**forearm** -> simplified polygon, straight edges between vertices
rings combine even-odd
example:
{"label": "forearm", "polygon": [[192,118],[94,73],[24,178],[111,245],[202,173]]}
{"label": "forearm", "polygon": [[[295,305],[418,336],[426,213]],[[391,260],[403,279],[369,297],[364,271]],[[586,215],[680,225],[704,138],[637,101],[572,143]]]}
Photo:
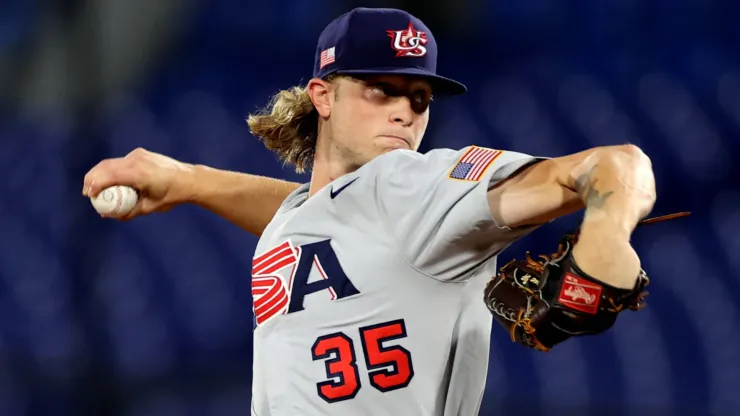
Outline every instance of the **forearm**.
{"label": "forearm", "polygon": [[602,149],[590,155],[571,173],[572,188],[581,198],[586,208],[580,230],[579,242],[574,249],[574,257],[581,268],[587,273],[616,287],[629,288],[633,286],[640,269],[640,260],[630,243],[631,234],[639,221],[649,214],[655,200],[655,185],[650,161],[640,150],[630,146],[622,146]]}
{"label": "forearm", "polygon": [[649,213],[655,198],[655,187],[650,160],[638,150],[630,147],[603,148],[602,151],[593,153],[577,166],[571,176],[572,186],[585,205],[584,223],[610,221],[620,235],[628,238],[640,220]]}
{"label": "forearm", "polygon": [[286,197],[296,188],[299,184],[266,177],[216,169],[201,165],[196,165],[192,170],[189,182],[186,202],[191,203],[213,212],[249,232],[255,235],[260,236]]}

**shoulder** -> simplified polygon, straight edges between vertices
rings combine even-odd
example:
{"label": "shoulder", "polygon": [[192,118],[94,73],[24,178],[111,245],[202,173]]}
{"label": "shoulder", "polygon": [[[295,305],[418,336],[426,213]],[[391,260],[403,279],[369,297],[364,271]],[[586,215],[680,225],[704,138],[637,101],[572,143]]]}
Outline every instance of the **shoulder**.
{"label": "shoulder", "polygon": [[425,153],[403,149],[399,149],[388,152],[373,159],[368,165],[389,166],[411,164],[428,163],[428,162],[452,157],[475,146],[469,146],[462,149],[436,148]]}
{"label": "shoulder", "polygon": [[276,216],[284,213],[303,204],[307,200],[309,193],[310,187],[310,183],[304,183],[299,185],[296,189],[287,196],[277,211]]}
{"label": "shoulder", "polygon": [[291,216],[295,211],[292,209],[299,207],[306,202],[308,195],[310,186],[309,182],[299,185],[296,189],[287,196],[265,227],[259,238],[257,245],[258,252],[271,244],[272,244],[276,230],[280,228]]}
{"label": "shoulder", "polygon": [[397,177],[391,173],[409,172],[430,174],[442,171],[466,152],[476,146],[469,146],[462,149],[454,149],[444,148],[434,149],[424,153],[410,150],[400,149],[386,153],[377,157],[363,167],[370,176],[392,177]]}
{"label": "shoulder", "polygon": [[442,148],[432,150],[426,153],[421,153],[408,150],[397,150],[389,152],[378,157],[363,167],[370,176],[375,176],[390,182],[406,181],[412,177],[415,181],[427,179],[431,180],[440,179],[464,180],[466,182],[478,182],[496,172],[495,177],[506,177],[528,164],[543,158],[519,152],[496,149],[473,145],[457,149]]}

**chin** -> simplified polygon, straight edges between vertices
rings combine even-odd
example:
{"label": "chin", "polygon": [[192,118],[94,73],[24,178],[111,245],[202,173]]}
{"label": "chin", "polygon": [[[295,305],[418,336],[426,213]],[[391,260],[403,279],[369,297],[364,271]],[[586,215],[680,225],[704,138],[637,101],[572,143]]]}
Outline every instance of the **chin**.
{"label": "chin", "polygon": [[400,147],[402,148],[388,148],[384,149],[382,153],[384,154],[390,152],[400,150],[410,150],[404,147]]}
{"label": "chin", "polygon": [[379,136],[375,143],[376,146],[382,148],[386,152],[392,150],[400,149],[409,150],[413,150],[411,144],[405,140],[399,138],[387,136]]}

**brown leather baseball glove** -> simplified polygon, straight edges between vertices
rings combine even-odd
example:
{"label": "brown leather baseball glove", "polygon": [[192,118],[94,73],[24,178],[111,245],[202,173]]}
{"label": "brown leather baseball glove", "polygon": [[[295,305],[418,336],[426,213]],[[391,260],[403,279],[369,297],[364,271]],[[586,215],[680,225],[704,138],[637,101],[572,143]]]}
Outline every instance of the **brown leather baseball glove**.
{"label": "brown leather baseball glove", "polygon": [[[598,279],[583,272],[573,259],[572,250],[578,238],[578,231],[564,235],[555,254],[541,255],[536,260],[527,252],[524,260],[513,260],[500,268],[500,272],[489,281],[484,292],[484,301],[498,323],[510,333],[512,341],[540,351],[546,351],[573,336],[592,335],[601,333],[609,329],[615,322],[619,313],[627,309],[638,310],[645,306],[646,288],[650,281],[646,273],[642,269],[632,290],[616,288],[602,282]],[[644,220],[640,225],[686,216],[688,211]]]}

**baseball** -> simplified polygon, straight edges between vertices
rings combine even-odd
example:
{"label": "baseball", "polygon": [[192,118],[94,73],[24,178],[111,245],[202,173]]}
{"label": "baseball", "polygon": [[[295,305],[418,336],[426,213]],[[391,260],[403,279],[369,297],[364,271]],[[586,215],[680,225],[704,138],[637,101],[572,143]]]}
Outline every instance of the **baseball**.
{"label": "baseball", "polygon": [[126,215],[131,211],[138,201],[138,195],[135,189],[127,186],[112,186],[103,190],[95,197],[90,198],[93,206],[97,212],[103,215],[114,217],[118,217]]}

